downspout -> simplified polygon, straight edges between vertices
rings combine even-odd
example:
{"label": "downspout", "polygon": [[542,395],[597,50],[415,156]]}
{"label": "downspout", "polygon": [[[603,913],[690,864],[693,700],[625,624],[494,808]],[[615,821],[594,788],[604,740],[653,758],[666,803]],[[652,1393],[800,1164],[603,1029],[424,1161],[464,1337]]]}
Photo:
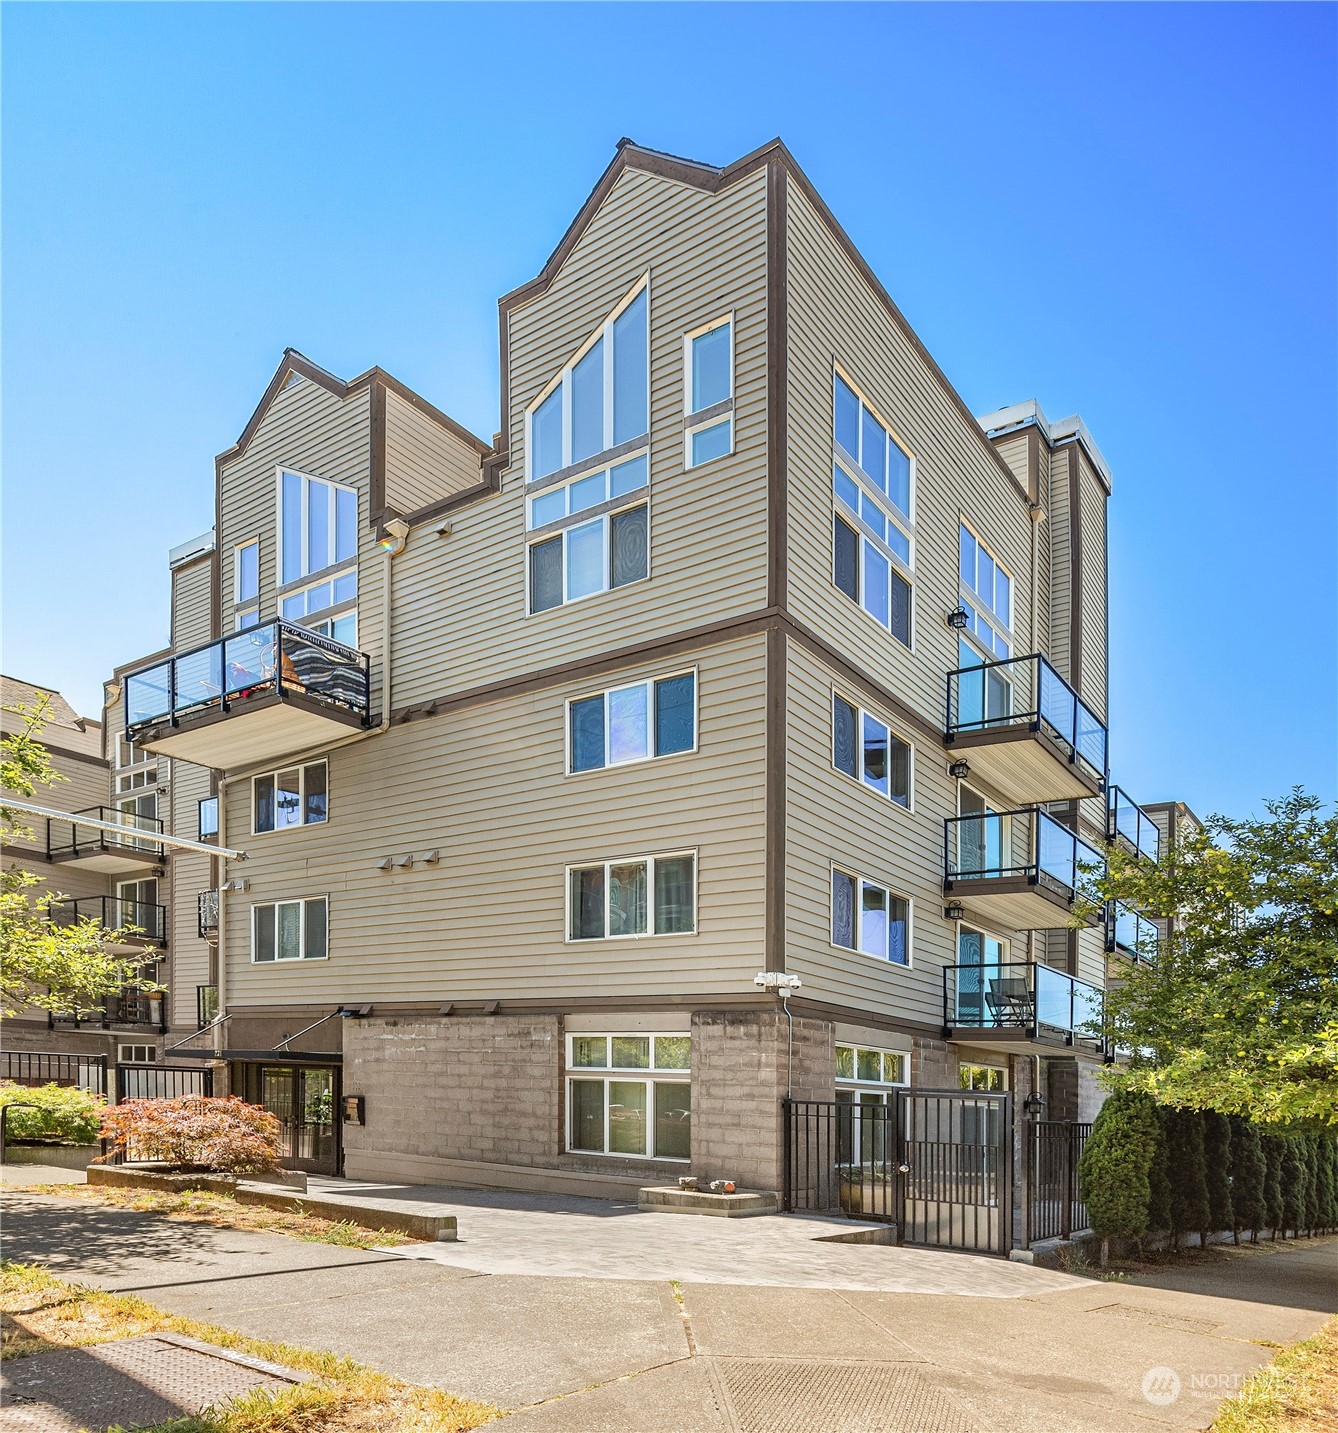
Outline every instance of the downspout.
{"label": "downspout", "polygon": [[[381,633],[382,667],[381,720],[378,725],[329,744],[307,750],[285,759],[298,765],[307,758],[325,754],[385,732],[390,725],[392,712],[392,559],[405,549],[410,528],[402,518],[391,518],[384,524],[387,535],[378,541],[383,553]],[[214,1055],[221,1057],[227,987],[226,982],[226,883],[220,883],[217,927],[218,961],[217,1005],[219,1020],[215,1027]],[[270,769],[270,764],[250,767],[222,778],[218,781],[218,840],[220,846],[226,846],[227,788],[236,782]]]}

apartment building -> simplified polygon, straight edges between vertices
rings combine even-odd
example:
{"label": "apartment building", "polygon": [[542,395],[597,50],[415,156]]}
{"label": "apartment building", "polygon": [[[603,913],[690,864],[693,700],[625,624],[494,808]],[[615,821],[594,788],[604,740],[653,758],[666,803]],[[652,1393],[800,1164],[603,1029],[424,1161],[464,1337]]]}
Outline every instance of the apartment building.
{"label": "apartment building", "polygon": [[[782,143],[718,169],[624,143],[539,275],[500,300],[501,423],[484,442],[379,368],[345,382],[289,349],[237,442],[217,458],[214,529],[173,563],[173,648],[117,669],[105,718],[144,761],[172,761],[173,817],[247,859],[173,859],[173,1020],[203,1026],[189,1054],[283,1117],[295,1164],[371,1177],[620,1195],[686,1173],[779,1188],[785,1095],[869,1107],[908,1087],[1044,1097],[1052,1114],[1091,1119],[1104,1052],[1089,1029],[1118,940],[1106,926],[1071,926],[1081,874],[1113,839],[1150,843],[1156,826],[1108,782],[1107,464],[1080,418],[1051,423],[1033,402],[974,417]],[[788,997],[756,983],[758,973],[798,978]]]}

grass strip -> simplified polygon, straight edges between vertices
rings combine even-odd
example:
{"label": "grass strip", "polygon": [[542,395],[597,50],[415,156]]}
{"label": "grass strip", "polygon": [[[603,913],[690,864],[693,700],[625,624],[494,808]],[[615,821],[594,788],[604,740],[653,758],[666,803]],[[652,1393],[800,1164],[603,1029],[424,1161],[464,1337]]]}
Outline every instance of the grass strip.
{"label": "grass strip", "polygon": [[1315,1336],[1284,1349],[1271,1363],[1250,1376],[1239,1393],[1223,1405],[1210,1433],[1338,1433],[1338,1317],[1329,1321]]}

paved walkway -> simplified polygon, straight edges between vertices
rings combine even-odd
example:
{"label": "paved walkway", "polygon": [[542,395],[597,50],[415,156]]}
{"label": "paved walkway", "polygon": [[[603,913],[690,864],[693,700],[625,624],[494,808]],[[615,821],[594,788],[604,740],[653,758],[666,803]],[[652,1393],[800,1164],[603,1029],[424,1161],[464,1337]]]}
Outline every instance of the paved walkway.
{"label": "paved walkway", "polygon": [[[466,1215],[479,1226],[474,1243],[446,1249],[447,1260],[305,1243],[291,1238],[170,1222],[129,1211],[16,1192],[6,1196],[6,1258],[43,1261],[64,1277],[138,1293],[160,1307],[242,1331],[340,1352],[416,1382],[438,1385],[515,1410],[494,1427],[511,1433],[971,1433],[1131,1433],[1208,1427],[1220,1398],[1270,1355],[1255,1339],[1285,1344],[1312,1333],[1337,1306],[1338,1242],[1225,1259],[1201,1289],[1173,1288],[1183,1277],[1107,1284],[963,1255],[982,1281],[1017,1279],[1012,1292],[989,1296],[907,1289],[915,1262],[957,1258],[875,1246],[815,1245],[817,1256],[856,1279],[861,1259],[882,1265],[890,1287],[822,1287],[809,1282],[742,1283],[765,1252],[732,1243],[744,1231],[797,1223],[511,1209],[516,1244],[543,1235],[547,1251],[529,1255],[530,1271],[485,1273],[454,1256],[502,1256],[500,1226],[485,1237],[481,1226],[508,1215],[502,1203],[454,1191],[466,1240]],[[650,1240],[619,1258],[645,1258],[654,1241],[681,1241],[669,1264],[719,1272],[689,1281],[574,1272],[570,1262],[547,1274],[535,1270],[562,1253],[543,1220],[570,1227],[579,1246],[600,1221],[611,1238]],[[1154,1405],[1141,1392],[1145,1373],[1162,1365],[1174,1371],[1182,1389],[1173,1403]]]}

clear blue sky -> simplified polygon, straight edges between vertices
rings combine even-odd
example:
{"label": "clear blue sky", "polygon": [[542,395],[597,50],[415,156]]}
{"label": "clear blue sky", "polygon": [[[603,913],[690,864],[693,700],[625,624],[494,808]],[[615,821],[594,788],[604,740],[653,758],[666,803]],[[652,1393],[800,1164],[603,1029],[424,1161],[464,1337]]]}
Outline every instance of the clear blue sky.
{"label": "clear blue sky", "polygon": [[485,438],[497,427],[496,297],[536,273],[622,137],[719,164],[781,134],[976,413],[1035,395],[1052,419],[1080,410],[1111,464],[1112,750],[1117,778],[1137,797],[1241,814],[1299,781],[1330,797],[1335,787],[1335,134],[1335,7],[1321,4],[1065,5],[9,5],[4,6],[4,670],[56,686],[93,715],[109,668],[164,645],[168,630],[166,549],[211,525],[214,455],[235,440],[287,344],[346,377],[379,363]]}

